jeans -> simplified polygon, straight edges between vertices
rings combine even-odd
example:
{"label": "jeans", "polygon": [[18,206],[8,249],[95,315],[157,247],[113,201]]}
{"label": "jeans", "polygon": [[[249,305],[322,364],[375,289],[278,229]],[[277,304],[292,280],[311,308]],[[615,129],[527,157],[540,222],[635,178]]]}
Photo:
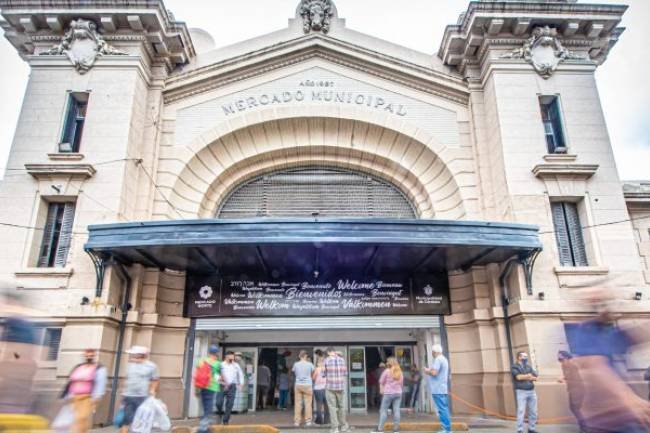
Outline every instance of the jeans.
{"label": "jeans", "polygon": [[228,385],[223,385],[222,388],[223,388],[221,392],[217,393],[216,400],[217,413],[222,416],[222,421],[224,425],[227,425],[229,422],[234,404],[237,389],[237,385],[233,384]]}
{"label": "jeans", "polygon": [[315,420],[316,424],[326,424],[325,418],[326,418],[325,410],[326,402],[326,391],[323,389],[314,389],[314,399],[316,403],[316,413]]}
{"label": "jeans", "polygon": [[439,419],[443,427],[445,432],[451,432],[451,422],[449,409],[448,398],[448,394],[433,394],[432,396],[436,406]]}
{"label": "jeans", "polygon": [[202,409],[202,415],[200,420],[198,432],[200,433],[204,433],[208,432],[212,423],[212,416],[214,412],[215,408],[215,401],[216,393],[217,392],[205,389],[201,389],[199,395],[201,403]]}
{"label": "jeans", "polygon": [[388,411],[389,407],[392,407],[393,423],[393,432],[400,432],[400,410],[402,398],[402,394],[384,394],[382,398],[380,409],[380,415],[378,429],[379,432],[383,432],[384,428],[388,415]]}
{"label": "jeans", "polygon": [[124,417],[120,426],[121,427],[126,426],[130,426],[133,421],[136,412],[138,408],[147,398],[147,397],[124,396],[122,402],[124,409]]}
{"label": "jeans", "polygon": [[347,428],[346,413],[347,408],[346,397],[346,390],[337,391],[331,390],[326,390],[326,399],[329,410],[332,430],[336,430],[340,427]]}
{"label": "jeans", "polygon": [[408,407],[415,409],[419,395],[420,385],[420,383],[415,383],[412,388],[411,393],[409,400],[409,404]]}
{"label": "jeans", "polygon": [[289,390],[285,390],[281,389],[280,391],[279,389],[279,398],[278,407],[282,409],[286,408],[287,406],[289,394]]}
{"label": "jeans", "polygon": [[306,423],[310,423],[312,420],[312,412],[313,390],[311,385],[295,385],[294,390],[295,401],[294,402],[294,423],[300,423],[301,421],[303,408],[304,406],[304,419]]}
{"label": "jeans", "polygon": [[517,411],[517,420],[516,422],[517,432],[523,432],[524,428],[524,417],[527,408],[528,414],[528,430],[536,430],[537,416],[537,396],[534,390],[524,390],[516,389]]}

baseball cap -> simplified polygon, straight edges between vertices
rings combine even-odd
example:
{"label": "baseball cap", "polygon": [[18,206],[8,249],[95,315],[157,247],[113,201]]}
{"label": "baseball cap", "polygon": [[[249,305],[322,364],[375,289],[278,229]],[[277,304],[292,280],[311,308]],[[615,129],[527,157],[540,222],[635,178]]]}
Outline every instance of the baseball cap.
{"label": "baseball cap", "polygon": [[136,355],[147,355],[149,352],[148,348],[147,348],[143,346],[133,346],[128,350],[126,352],[127,354]]}
{"label": "baseball cap", "polygon": [[211,345],[208,350],[208,353],[211,354],[218,354],[220,351],[219,347],[216,345]]}

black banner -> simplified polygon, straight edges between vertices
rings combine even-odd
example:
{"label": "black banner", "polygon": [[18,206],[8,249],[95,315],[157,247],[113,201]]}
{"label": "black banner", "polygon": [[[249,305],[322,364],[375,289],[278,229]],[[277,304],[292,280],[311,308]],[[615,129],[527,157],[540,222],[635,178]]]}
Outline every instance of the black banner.
{"label": "black banner", "polygon": [[449,293],[447,275],[441,274],[421,277],[412,280],[395,278],[361,278],[341,277],[315,281],[289,280],[281,281],[257,279],[242,280],[231,278],[187,276],[185,311],[186,317],[288,316],[400,315],[439,315],[450,314]]}

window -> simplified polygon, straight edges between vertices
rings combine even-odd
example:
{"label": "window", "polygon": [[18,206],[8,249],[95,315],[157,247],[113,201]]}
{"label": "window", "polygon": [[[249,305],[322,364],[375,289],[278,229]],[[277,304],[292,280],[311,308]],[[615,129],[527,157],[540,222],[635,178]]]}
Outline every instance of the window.
{"label": "window", "polygon": [[45,328],[44,330],[42,342],[43,350],[43,359],[47,361],[54,361],[58,359],[58,356],[61,339],[62,332],[62,328]]}
{"label": "window", "polygon": [[566,143],[562,124],[559,100],[558,96],[540,96],[540,105],[546,140],[548,153],[566,153],[567,151]]}
{"label": "window", "polygon": [[60,152],[74,153],[79,152],[80,144],[82,136],[86,115],[89,93],[69,93],[66,115],[62,137],[59,147]]}
{"label": "window", "polygon": [[72,231],[75,209],[75,203],[70,202],[68,203],[50,203],[48,207],[48,212],[46,221],[43,232],[43,237],[38,262],[38,267],[64,267],[66,263],[72,236]]}
{"label": "window", "polygon": [[576,203],[564,202],[553,202],[552,207],[553,219],[559,252],[560,264],[563,266],[588,266],[584,240]]}

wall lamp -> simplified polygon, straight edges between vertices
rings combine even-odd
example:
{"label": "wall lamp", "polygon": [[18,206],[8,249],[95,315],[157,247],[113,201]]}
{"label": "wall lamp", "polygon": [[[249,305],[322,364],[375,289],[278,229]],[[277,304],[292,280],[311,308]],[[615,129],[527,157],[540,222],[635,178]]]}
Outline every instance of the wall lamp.
{"label": "wall lamp", "polygon": [[636,301],[640,301],[642,298],[642,294],[643,296],[642,292],[636,292],[634,298]]}
{"label": "wall lamp", "polygon": [[545,301],[545,293],[543,292],[539,292],[538,295],[538,299],[543,301],[544,299]]}
{"label": "wall lamp", "polygon": [[81,300],[81,304],[79,305],[89,305],[90,303],[90,301],[88,297],[84,296]]}

